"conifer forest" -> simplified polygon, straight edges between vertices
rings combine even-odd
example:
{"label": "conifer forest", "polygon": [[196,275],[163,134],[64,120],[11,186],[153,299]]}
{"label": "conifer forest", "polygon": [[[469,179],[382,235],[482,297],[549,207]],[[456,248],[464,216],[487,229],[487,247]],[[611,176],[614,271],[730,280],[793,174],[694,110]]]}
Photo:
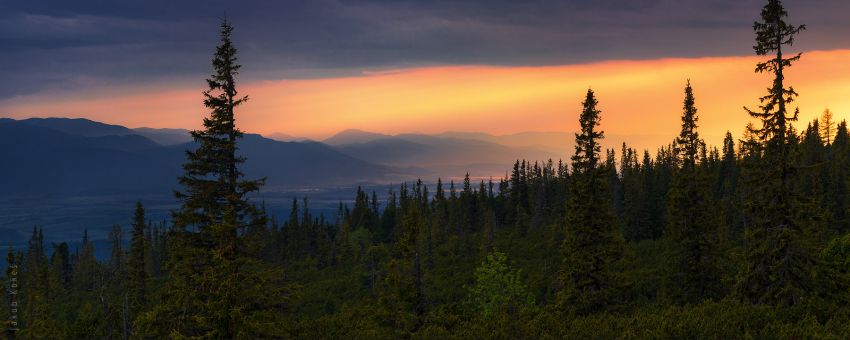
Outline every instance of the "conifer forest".
{"label": "conifer forest", "polygon": [[[680,122],[681,131],[655,150],[640,150],[626,143],[616,148],[604,148],[606,88],[600,83],[572,95],[582,111],[565,109],[562,115],[579,118],[574,151],[560,159],[518,159],[502,178],[429,178],[392,184],[386,193],[357,188],[351,204],[340,202],[336,214],[312,213],[309,199],[293,198],[289,216],[274,216],[256,196],[270,178],[253,178],[245,174],[239,114],[250,95],[237,86],[243,60],[237,57],[239,21],[221,20],[206,88],[198,99],[206,108],[202,128],[190,132],[197,148],[185,150],[179,182],[172,195],[179,206],[164,220],[151,219],[142,198],[109,233],[109,258],[96,258],[91,232],[80,226],[81,247],[45,240],[46,231],[34,225],[25,248],[8,248],[3,279],[8,307],[0,310],[8,339],[747,339],[850,339],[850,134],[847,123],[827,111],[813,121],[798,121],[797,94],[792,69],[806,54],[795,51],[795,42],[811,38],[779,0],[766,0],[752,27],[752,50],[759,59],[751,76],[766,80],[762,96],[740,104],[740,115],[751,119],[742,136],[723,131],[703,131],[700,126],[700,79],[681,79],[681,110],[649,118]],[[701,136],[726,133],[721,145],[708,145]]]}

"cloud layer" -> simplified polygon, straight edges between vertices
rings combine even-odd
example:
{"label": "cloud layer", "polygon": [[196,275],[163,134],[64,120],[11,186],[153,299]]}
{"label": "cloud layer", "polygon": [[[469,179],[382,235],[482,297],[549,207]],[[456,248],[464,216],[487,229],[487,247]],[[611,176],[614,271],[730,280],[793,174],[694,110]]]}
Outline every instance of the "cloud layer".
{"label": "cloud layer", "polygon": [[[578,65],[524,67],[520,66],[445,66],[408,68],[349,77],[242,82],[239,90],[252,98],[238,111],[238,124],[246,131],[269,134],[277,132],[320,139],[347,128],[357,128],[385,133],[461,131],[480,131],[503,134],[531,131],[576,131],[582,97],[589,85],[596,91],[602,111],[602,128],[610,134],[634,136],[658,136],[642,147],[655,147],[672,139],[679,129],[684,83],[689,77],[694,87],[700,115],[700,134],[716,145],[728,129],[738,138],[749,119],[742,106],[755,107],[771,81],[768,75],[753,73],[754,64],[760,59],[753,56],[603,62]],[[106,91],[85,91],[62,97],[25,96],[0,102],[0,108],[12,117],[51,116],[82,117],[134,127],[140,126],[197,128],[206,112],[202,105],[201,84],[188,88],[174,85],[116,88]],[[786,72],[786,81],[800,93],[801,124],[805,124],[828,107],[842,120],[850,112],[850,50],[805,52],[802,60]]]}
{"label": "cloud layer", "polygon": [[[751,55],[751,25],[764,1],[757,0],[679,1],[658,0],[534,1],[367,0],[253,1],[236,3],[222,0],[150,1],[137,2],[48,0],[10,2],[0,14],[0,69],[5,79],[0,85],[0,98],[37,93],[52,93],[118,85],[167,83],[198,84],[207,73],[211,51],[216,43],[218,18],[226,16],[237,26],[235,38],[244,67],[244,81],[346,76],[365,69],[378,70],[411,67],[462,65],[529,66],[573,64],[607,60],[738,55]],[[810,28],[800,40],[800,50],[850,48],[850,25],[845,24],[850,2],[843,0],[785,1],[794,23],[808,23]]]}

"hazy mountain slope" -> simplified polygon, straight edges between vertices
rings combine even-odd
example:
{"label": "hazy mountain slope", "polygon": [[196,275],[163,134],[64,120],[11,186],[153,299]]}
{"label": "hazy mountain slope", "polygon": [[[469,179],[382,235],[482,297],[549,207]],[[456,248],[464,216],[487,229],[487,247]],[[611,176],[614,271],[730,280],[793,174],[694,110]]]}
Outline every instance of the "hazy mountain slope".
{"label": "hazy mountain slope", "polygon": [[[575,132],[541,132],[531,131],[505,135],[494,135],[477,132],[446,132],[435,135],[437,137],[471,139],[485,141],[513,147],[525,147],[539,149],[558,154],[562,158],[566,160],[575,152]],[[607,133],[601,142],[602,150],[612,148],[619,154],[623,142],[627,143],[628,147],[637,149],[642,152],[646,148],[653,156],[658,147],[665,146],[672,141],[674,136],[630,134],[613,134]]]}
{"label": "hazy mountain slope", "polygon": [[370,163],[342,153],[324,144],[316,142],[282,142],[262,137],[255,134],[246,134],[240,145],[240,154],[244,156],[249,160],[245,163],[245,173],[251,176],[268,177],[267,184],[277,186],[320,185],[337,185],[380,180],[398,171],[388,167]]}
{"label": "hazy mountain slope", "polygon": [[[0,187],[5,188],[4,193],[17,193],[40,194],[94,192],[110,192],[124,190],[130,191],[166,188],[173,182],[174,174],[166,159],[155,157],[146,157],[151,152],[123,150],[116,147],[115,141],[126,141],[124,136],[87,137],[78,135],[73,135],[56,130],[18,122],[6,123],[0,123],[0,158],[7,161],[0,179]],[[130,142],[120,147],[124,148],[144,137],[132,136]],[[153,148],[141,148],[145,150],[159,149],[155,144]]]}
{"label": "hazy mountain slope", "polygon": [[419,134],[401,134],[396,137],[411,142],[430,146],[429,151],[413,159],[418,161],[414,164],[464,164],[487,163],[500,163],[511,164],[517,159],[543,160],[559,156],[553,153],[533,147],[512,147],[492,142],[478,140],[457,138],[443,138]]}
{"label": "hazy mountain slope", "polygon": [[191,142],[192,138],[188,130],[184,129],[156,128],[141,127],[132,129],[133,133],[143,136],[156,142],[162,145],[176,145]]}
{"label": "hazy mountain slope", "polygon": [[367,142],[379,139],[390,138],[393,136],[383,134],[365,131],[357,129],[349,129],[340,132],[322,141],[325,144],[334,146]]}
{"label": "hazy mountain slope", "polygon": [[263,135],[263,137],[278,141],[286,142],[301,141],[312,141],[311,139],[304,137],[299,137],[283,133],[270,133],[272,134]]}
{"label": "hazy mountain slope", "polygon": [[[4,162],[0,184],[4,189],[0,194],[95,194],[112,193],[135,194],[147,192],[168,192],[177,187],[176,179],[182,172],[181,165],[185,160],[185,151],[194,145],[189,143],[162,147],[142,136],[134,135],[90,137],[62,132],[67,131],[98,135],[97,131],[70,126],[58,126],[44,127],[15,120],[1,120],[0,125],[0,157]],[[366,181],[381,181],[390,176],[397,176],[398,170],[360,160],[344,154],[324,144],[312,142],[279,142],[248,133],[239,145],[239,153],[248,158],[243,170],[251,177],[267,177],[268,188],[349,184]]]}
{"label": "hazy mountain slope", "polygon": [[574,141],[575,137],[574,133],[568,132],[526,132],[504,135],[495,135],[478,132],[464,132],[450,131],[434,135],[438,137],[449,138],[458,138],[485,141],[511,147],[526,148],[533,148],[543,150],[560,155],[567,155],[574,151]]}
{"label": "hazy mountain slope", "polygon": [[422,158],[425,154],[429,154],[433,153],[433,149],[427,145],[416,143],[399,138],[391,137],[372,140],[367,142],[346,144],[334,146],[336,149],[354,157],[366,160],[370,162],[381,164],[404,165],[408,165],[413,164],[415,159]]}
{"label": "hazy mountain slope", "polygon": [[459,177],[468,172],[474,176],[501,176],[518,159],[545,160],[551,158],[558,160],[558,154],[533,147],[510,147],[486,141],[468,139],[439,137],[417,134],[401,134],[392,137],[376,139],[365,142],[339,145],[334,146],[339,150],[354,157],[370,162],[398,167],[413,168],[409,171],[424,178],[443,177]]}
{"label": "hazy mountain slope", "polygon": [[189,131],[185,129],[155,128],[144,127],[131,129],[123,126],[107,124],[82,118],[31,118],[18,121],[33,126],[50,129],[74,135],[89,137],[116,136],[125,136],[132,135],[144,137],[149,140],[161,145],[173,145],[187,143],[192,141]]}
{"label": "hazy mountain slope", "polygon": [[106,136],[115,135],[119,136],[124,135],[136,134],[134,131],[123,126],[106,124],[82,118],[31,118],[19,121],[32,126],[51,129],[73,135],[78,135],[88,137]]}

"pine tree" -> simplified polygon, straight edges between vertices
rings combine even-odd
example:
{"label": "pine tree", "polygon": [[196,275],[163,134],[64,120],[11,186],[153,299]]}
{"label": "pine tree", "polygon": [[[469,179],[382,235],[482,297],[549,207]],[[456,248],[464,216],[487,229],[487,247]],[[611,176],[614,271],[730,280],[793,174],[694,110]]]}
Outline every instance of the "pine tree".
{"label": "pine tree", "polygon": [[43,243],[44,237],[42,229],[34,227],[32,236],[29,241],[20,279],[21,290],[19,300],[20,310],[19,315],[20,325],[17,334],[20,338],[47,339],[61,338],[61,329],[55,316],[56,310],[51,307],[55,299],[50,290],[48,263]]}
{"label": "pine tree", "polygon": [[293,197],[288,219],[284,226],[282,231],[284,238],[285,255],[288,260],[293,260],[302,258],[302,253],[305,248],[303,243],[306,241],[306,237],[303,233],[302,227],[299,216],[299,207],[297,198]]}
{"label": "pine tree", "polygon": [[674,173],[669,195],[668,218],[666,236],[673,241],[674,247],[673,265],[669,276],[668,291],[677,302],[684,303],[696,303],[707,298],[719,298],[721,294],[720,276],[717,264],[717,236],[719,220],[717,216],[709,179],[704,170],[697,167],[697,154],[703,142],[698,135],[697,128],[698,117],[692,88],[689,80],[685,88],[685,96],[683,108],[681,134],[677,137],[675,148],[679,165]]}
{"label": "pine tree", "polygon": [[618,278],[611,268],[612,263],[621,257],[623,244],[622,236],[616,227],[610,200],[611,196],[606,187],[607,175],[602,167],[598,167],[600,147],[598,141],[604,137],[603,132],[597,129],[600,118],[596,99],[592,90],[588,90],[580,118],[581,132],[576,134],[576,152],[572,158],[571,195],[567,203],[566,236],[562,246],[564,260],[560,275],[560,280],[563,287],[558,296],[558,302],[562,309],[582,314],[599,311],[615,303]]}
{"label": "pine tree", "polygon": [[833,224],[835,234],[843,234],[850,230],[850,220],[848,220],[848,211],[847,207],[850,200],[848,196],[848,184],[850,165],[850,132],[848,132],[846,121],[841,120],[837,125],[833,141],[830,147],[829,181],[830,185],[827,186],[826,198],[825,203],[830,214],[829,218]]}
{"label": "pine tree", "polygon": [[690,171],[695,171],[697,159],[697,154],[700,148],[704,143],[700,138],[697,129],[698,116],[693,90],[689,79],[684,90],[685,96],[683,104],[682,125],[680,135],[676,138],[675,149],[681,168]]}
{"label": "pine tree", "polygon": [[477,231],[478,227],[478,223],[477,219],[478,215],[478,208],[474,191],[471,184],[469,173],[466,173],[463,182],[463,188],[460,195],[461,212],[463,219],[464,228],[461,230],[465,245],[469,246],[468,241],[469,235]]}
{"label": "pine tree", "polygon": [[123,232],[120,225],[112,225],[112,229],[109,235],[111,246],[111,256],[107,266],[100,274],[100,278],[97,291],[105,317],[103,319],[107,326],[107,333],[111,337],[119,328],[123,339],[129,339],[130,322],[126,307],[126,271],[125,273],[126,256],[123,245]]}
{"label": "pine tree", "polygon": [[606,156],[605,165],[608,175],[608,186],[611,193],[615,216],[622,219],[624,208],[623,206],[624,202],[624,196],[622,183],[617,171],[615,151],[613,148],[606,150]]}
{"label": "pine tree", "polygon": [[145,244],[145,237],[144,233],[145,225],[145,211],[140,201],[136,203],[132,227],[132,231],[129,256],[127,266],[127,288],[129,316],[131,320],[142,310],[145,305],[146,299],[146,284],[147,280],[146,263],[146,256],[145,251],[150,248]]}
{"label": "pine tree", "polygon": [[743,225],[739,207],[740,205],[738,191],[739,172],[738,161],[735,149],[735,144],[731,133],[727,131],[723,141],[722,156],[721,156],[716,185],[717,195],[722,210],[724,230],[721,234],[723,241],[740,240],[742,233]]}
{"label": "pine tree", "polygon": [[80,289],[86,291],[92,291],[95,287],[95,278],[97,277],[100,270],[100,266],[95,257],[93,243],[89,240],[87,230],[85,228],[80,253],[76,262],[72,278],[73,285],[76,289]]}
{"label": "pine tree", "polygon": [[110,258],[108,263],[110,275],[118,278],[122,278],[124,273],[125,257],[125,253],[123,247],[123,232],[120,225],[113,225],[109,235],[109,239],[111,244],[111,251]]}
{"label": "pine tree", "polygon": [[179,180],[185,191],[175,193],[183,205],[173,215],[174,226],[169,236],[169,276],[162,304],[142,316],[135,329],[140,331],[142,337],[176,336],[226,338],[281,337],[281,313],[289,295],[287,286],[278,281],[283,277],[279,270],[265,265],[246,246],[242,234],[253,228],[264,228],[266,221],[262,211],[248,201],[247,195],[258,190],[264,180],[245,180],[239,167],[246,159],[237,155],[237,141],[243,134],[235,125],[235,108],[247,100],[248,96],[238,97],[235,78],[241,66],[236,63],[236,50],[231,41],[233,27],[226,21],[222,21],[220,33],[221,41],[212,60],[214,72],[207,82],[209,89],[204,92],[204,104],[210,111],[210,116],[204,119],[204,129],[190,132],[198,146],[194,151],[187,151],[187,161],[184,165],[184,174]]}
{"label": "pine tree", "polygon": [[833,138],[835,134],[835,128],[836,124],[833,118],[833,114],[828,108],[824,110],[821,116],[820,123],[820,130],[819,132],[822,139],[827,145],[831,145]]}
{"label": "pine tree", "polygon": [[[236,63],[236,50],[230,39],[234,27],[224,20],[221,25],[221,43],[217,48],[213,62],[214,74],[206,80],[209,88],[204,94],[204,105],[211,110],[210,116],[204,119],[204,129],[190,132],[198,146],[196,150],[187,151],[187,161],[184,165],[184,174],[179,180],[186,192],[176,192],[176,197],[182,201],[182,208],[174,214],[175,226],[178,230],[192,226],[203,232],[213,233],[210,226],[224,220],[225,211],[232,207],[235,213],[234,217],[241,221],[255,214],[257,209],[244,198],[247,194],[258,190],[264,180],[243,180],[239,166],[245,159],[236,155],[237,141],[243,134],[235,125],[235,108],[247,101],[248,96],[238,97],[235,78],[241,66]],[[224,231],[224,236],[232,239],[233,232]]]}
{"label": "pine tree", "polygon": [[490,206],[486,205],[482,211],[483,215],[481,219],[482,220],[481,243],[481,253],[485,256],[493,251],[494,245],[495,221],[495,214]]}
{"label": "pine tree", "polygon": [[528,230],[530,227],[530,218],[524,207],[521,205],[516,208],[517,210],[514,215],[516,220],[514,224],[515,233],[518,237],[523,238],[527,235]]}
{"label": "pine tree", "polygon": [[645,190],[647,180],[643,168],[638,160],[637,151],[623,143],[621,153],[621,169],[620,174],[622,186],[623,198],[623,206],[622,221],[624,228],[624,233],[627,240],[632,241],[637,241],[643,239],[647,233],[644,231],[648,219],[645,215],[646,211],[647,200]]}
{"label": "pine tree", "polygon": [[450,231],[447,224],[448,214],[448,202],[441,179],[438,178],[435,195],[432,201],[432,209],[431,207],[432,214],[431,219],[432,219],[434,234],[434,241],[437,243],[441,243],[446,240]]}
{"label": "pine tree", "polygon": [[800,217],[804,209],[792,186],[793,169],[790,154],[795,142],[795,134],[790,133],[790,122],[797,120],[798,110],[789,115],[788,105],[798,96],[792,87],[785,87],[784,71],[800,58],[800,53],[787,59],[783,53],[783,46],[793,45],[794,37],[806,27],[787,24],[784,19],[788,14],[779,0],[769,0],[761,12],[761,21],[755,23],[756,41],[754,48],[757,55],[763,56],[775,53],[769,60],[757,64],[755,71],[772,73],[774,80],[768,94],[760,98],[761,104],[758,111],[746,109],[752,117],[761,120],[761,128],[747,127],[757,143],[753,160],[748,162],[747,175],[748,201],[746,206],[750,223],[746,236],[745,266],[740,273],[737,289],[738,294],[741,298],[757,303],[788,305],[796,305],[818,292],[815,260],[808,252],[801,238],[804,222]]}
{"label": "pine tree", "polygon": [[800,137],[800,142],[793,151],[792,157],[795,167],[794,190],[800,195],[808,199],[812,199],[817,205],[822,207],[826,205],[824,194],[825,189],[829,184],[826,180],[828,176],[826,164],[829,148],[825,145],[821,135],[820,123],[816,119],[809,123]]}
{"label": "pine tree", "polygon": [[398,336],[409,334],[421,326],[422,318],[425,311],[424,291],[422,284],[422,272],[420,255],[421,251],[419,236],[424,226],[424,222],[418,206],[412,203],[402,190],[401,201],[401,209],[403,213],[402,228],[402,233],[393,248],[393,257],[386,265],[386,274],[383,280],[382,289],[378,298],[381,309],[377,315],[382,323],[396,330]]}
{"label": "pine tree", "polygon": [[60,243],[53,245],[54,250],[51,259],[52,270],[58,275],[59,283],[62,287],[67,288],[70,282],[72,273],[71,259],[68,245],[65,241]]}
{"label": "pine tree", "polygon": [[[337,215],[336,226],[337,231],[335,236],[336,255],[340,260],[347,261],[351,260],[353,254],[352,241],[351,239],[352,231],[350,219],[347,209],[342,202],[339,202]],[[384,211],[386,214],[389,209]]]}

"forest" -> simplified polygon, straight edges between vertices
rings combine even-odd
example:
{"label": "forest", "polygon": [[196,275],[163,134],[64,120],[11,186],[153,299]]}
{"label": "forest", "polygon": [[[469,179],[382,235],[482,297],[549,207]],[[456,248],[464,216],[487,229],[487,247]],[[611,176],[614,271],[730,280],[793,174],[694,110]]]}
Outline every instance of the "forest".
{"label": "forest", "polygon": [[562,161],[517,160],[505,178],[426,183],[421,180],[392,186],[385,201],[358,188],[353,205],[340,203],[336,216],[313,215],[308,200],[293,199],[289,217],[270,216],[250,197],[262,188],[265,179],[246,179],[239,167],[247,160],[239,155],[236,109],[249,98],[235,88],[239,69],[230,23],[223,20],[203,101],[209,110],[202,129],[190,133],[200,147],[187,152],[175,198],[181,203],[167,222],[149,221],[142,202],[127,214],[131,232],[124,236],[120,224],[112,228],[110,259],[98,261],[86,230],[82,230],[82,247],[72,250],[66,242],[45,245],[43,230],[34,226],[27,249],[8,249],[4,283],[8,305],[0,311],[8,339],[269,339],[273,338],[390,339],[404,338],[449,339],[507,338],[644,339],[694,338],[763,339],[850,338],[850,173],[850,132],[845,121],[835,121],[830,110],[797,130],[796,92],[783,73],[803,56],[787,52],[805,27],[787,23],[788,14],[779,0],[768,0],[755,24],[754,52],[763,58],[754,71],[773,78],[757,105],[741,109],[753,121],[739,138],[727,132],[722,146],[708,146],[699,135],[698,87],[683,83],[681,120],[681,132],[655,151],[637,150],[624,143],[619,150],[601,150],[604,87],[582,93],[575,153]]}

